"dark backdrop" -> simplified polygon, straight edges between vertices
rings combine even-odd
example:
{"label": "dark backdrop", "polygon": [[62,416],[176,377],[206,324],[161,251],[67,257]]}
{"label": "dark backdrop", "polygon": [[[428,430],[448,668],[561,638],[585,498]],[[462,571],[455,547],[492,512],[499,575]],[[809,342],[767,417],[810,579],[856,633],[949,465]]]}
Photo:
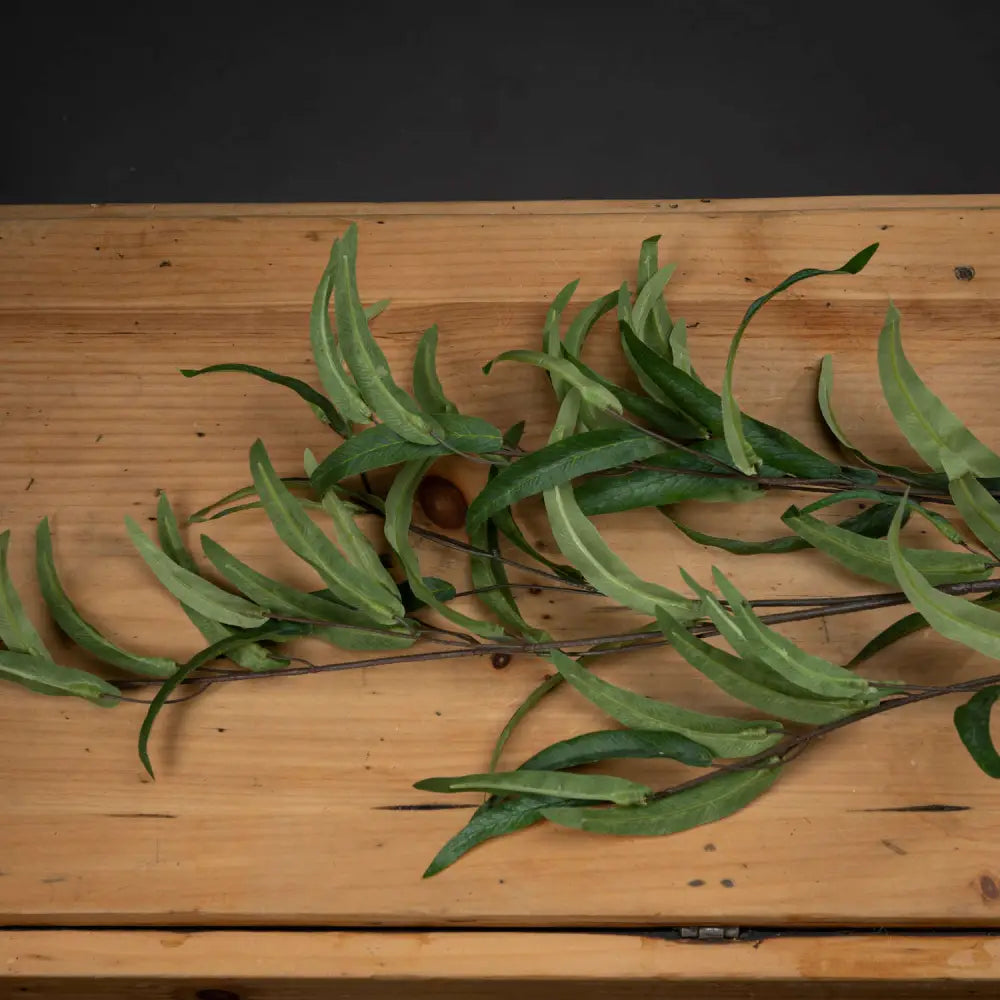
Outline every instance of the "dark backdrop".
{"label": "dark backdrop", "polygon": [[589,11],[573,4],[457,4],[446,12],[437,5],[369,3],[282,4],[256,14],[251,6],[168,3],[82,4],[63,17],[48,3],[19,4],[0,21],[6,151],[0,154],[0,202],[369,200],[706,197],[998,191],[1000,145],[1000,4],[958,2],[854,5],[727,2],[606,3]]}

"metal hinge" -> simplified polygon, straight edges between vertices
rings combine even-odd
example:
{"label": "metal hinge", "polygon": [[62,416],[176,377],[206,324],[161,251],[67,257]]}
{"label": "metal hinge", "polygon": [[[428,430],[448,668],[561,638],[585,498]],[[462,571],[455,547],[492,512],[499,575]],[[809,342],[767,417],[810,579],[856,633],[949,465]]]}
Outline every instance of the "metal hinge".
{"label": "metal hinge", "polygon": [[680,927],[680,939],[704,941],[726,941],[739,940],[741,933],[740,928],[736,927],[702,926],[704,927]]}

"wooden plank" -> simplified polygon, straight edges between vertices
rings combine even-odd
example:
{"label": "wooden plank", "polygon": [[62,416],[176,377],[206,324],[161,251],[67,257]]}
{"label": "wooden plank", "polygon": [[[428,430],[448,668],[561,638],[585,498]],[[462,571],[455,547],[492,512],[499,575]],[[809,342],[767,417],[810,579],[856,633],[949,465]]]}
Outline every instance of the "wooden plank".
{"label": "wooden plank", "polygon": [[752,943],[694,944],[639,936],[575,933],[423,933],[87,931],[0,932],[0,996],[101,998],[194,996],[206,1000],[309,1000],[321,998],[459,997],[486,1000],[517,995],[530,999],[568,996],[606,1000],[650,1000],[654,998],[770,1000],[860,997],[926,998],[994,996],[1000,965],[1000,941],[990,937],[853,936],[779,938]]}
{"label": "wooden plank", "polygon": [[[385,811],[381,806],[428,801],[409,786],[420,777],[482,768],[494,733],[545,669],[527,659],[500,673],[479,662],[373,669],[335,676],[231,685],[165,715],[153,743],[159,781],[145,781],[133,749],[141,706],[106,711],[5,688],[0,703],[0,921],[19,924],[601,925],[726,923],[985,926],[997,921],[996,787],[974,769],[950,729],[951,702],[919,706],[831,738],[795,764],[764,801],[716,826],[661,840],[606,840],[540,827],[486,847],[434,880],[420,881],[420,871],[463,818],[454,812]],[[231,375],[184,382],[175,369],[237,359],[308,377],[307,307],[332,237],[354,212],[349,206],[231,210],[208,206],[164,220],[162,210],[0,211],[0,522],[13,530],[12,567],[33,615],[42,617],[30,567],[31,530],[42,512],[54,514],[56,552],[66,583],[84,613],[129,648],[189,656],[199,640],[174,604],[151,582],[125,536],[121,515],[152,516],[156,489],[165,488],[183,515],[248,480],[246,449],[261,434],[280,468],[294,471],[307,444],[322,453],[332,444],[299,401],[280,389]],[[818,357],[836,352],[841,419],[864,447],[890,461],[908,458],[877,393],[874,344],[888,295],[902,308],[909,352],[940,393],[995,446],[1000,445],[992,398],[1000,369],[1000,261],[997,199],[817,203],[645,212],[605,203],[599,211],[526,213],[387,206],[362,217],[361,285],[367,299],[394,298],[376,329],[393,365],[403,372],[425,324],[440,322],[442,379],[462,406],[499,423],[528,419],[531,443],[541,440],[553,413],[541,374],[506,365],[485,379],[477,368],[501,348],[536,346],[548,299],[569,279],[581,275],[581,302],[631,277],[640,238],[662,230],[661,257],[679,262],[671,303],[691,323],[694,362],[716,386],[728,340],[747,301],[802,264],[837,264],[875,238],[883,247],[864,276],[801,285],[754,321],[739,364],[736,389],[746,409],[824,445],[811,404]],[[678,563],[701,575],[718,562],[753,596],[867,591],[871,587],[806,552],[753,564],[693,546],[652,514],[599,521],[637,571],[678,586]],[[668,658],[650,653],[607,666],[616,681],[710,711],[732,705]],[[977,656],[942,642],[920,640],[882,658],[871,673],[934,683],[982,672]],[[564,636],[631,626],[635,619],[596,600],[585,606],[544,593],[525,598],[526,612]],[[212,524],[211,534],[263,569],[308,582],[254,514]],[[550,740],[603,723],[570,693],[560,692],[514,738],[511,762]],[[850,655],[891,613],[802,625],[794,634],[834,655]],[[773,532],[782,498],[734,509],[722,507],[689,515],[701,527],[761,537]],[[427,569],[461,580],[466,570],[452,553],[421,547]],[[590,355],[610,372],[621,367],[610,327],[601,327]],[[963,813],[883,812],[925,803],[957,804]],[[660,763],[635,772],[660,785],[678,772]],[[537,507],[524,513],[531,537],[545,539]],[[63,640],[52,638],[64,663],[85,662]],[[480,471],[452,466],[448,472],[467,487]],[[956,265],[975,266],[974,281],[955,280]]]}

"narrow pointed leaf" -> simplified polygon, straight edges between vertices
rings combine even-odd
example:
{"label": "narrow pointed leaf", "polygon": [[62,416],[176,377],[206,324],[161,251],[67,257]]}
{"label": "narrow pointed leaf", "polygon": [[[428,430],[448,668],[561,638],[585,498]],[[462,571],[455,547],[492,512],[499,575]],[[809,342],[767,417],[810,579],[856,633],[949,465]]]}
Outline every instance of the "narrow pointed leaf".
{"label": "narrow pointed leaf", "polygon": [[490,773],[495,771],[504,748],[516,728],[529,712],[537,706],[543,698],[562,684],[564,680],[561,674],[557,673],[546,678],[536,686],[515,710],[497,737],[490,759],[489,766]]}
{"label": "narrow pointed leaf", "polygon": [[371,418],[371,410],[362,397],[354,380],[345,370],[343,353],[330,325],[329,304],[334,285],[334,276],[338,267],[339,241],[335,241],[331,249],[329,262],[321,278],[314,295],[310,317],[310,339],[313,354],[321,384],[338,411],[350,422],[369,423]]}
{"label": "narrow pointed leaf", "polygon": [[[792,506],[782,516],[783,522],[794,532],[853,572],[883,583],[896,584],[896,575],[887,540],[868,538],[821,521]],[[921,549],[906,549],[906,558],[933,583],[961,582],[987,579],[990,574],[989,560],[975,554]]]}
{"label": "narrow pointed leaf", "polygon": [[[557,295],[547,311],[543,328],[542,340],[543,352],[554,359],[560,359],[562,355],[562,341],[560,327],[562,314],[569,303],[579,283],[578,278],[565,286]],[[550,379],[557,397],[560,401],[567,390],[564,377],[559,370],[549,370]]]}
{"label": "narrow pointed leaf", "polygon": [[562,356],[554,357],[540,352],[525,350],[511,350],[502,353],[484,366],[483,370],[487,375],[494,364],[506,361],[516,361],[539,367],[558,377],[563,385],[577,389],[583,401],[599,410],[607,410],[617,413],[622,413],[622,405],[613,393],[588,377],[578,367]]}
{"label": "narrow pointed leaf", "polygon": [[766,750],[784,738],[780,724],[770,719],[753,722],[709,715],[680,708],[616,686],[597,677],[560,651],[554,651],[548,655],[563,677],[582,695],[613,718],[631,728],[660,730],[678,733],[706,747],[717,757],[744,757]]}
{"label": "narrow pointed leaf", "polygon": [[350,434],[350,427],[334,405],[327,397],[300,379],[280,374],[258,366],[238,363],[223,363],[196,369],[180,369],[181,373],[186,379],[209,373],[222,372],[240,372],[254,375],[272,383],[281,385],[292,390],[319,412],[324,422],[343,436]]}
{"label": "narrow pointed leaf", "polygon": [[[193,573],[198,573],[198,567],[184,543],[177,520],[166,494],[162,493],[158,502],[157,513],[157,527],[159,543],[164,553],[177,564]],[[272,656],[265,648],[257,644],[251,644],[234,651],[230,657],[239,665],[255,672],[261,672],[280,668],[289,665],[288,659]],[[214,643],[232,634],[234,630],[182,603],[182,609],[208,643]]]}
{"label": "narrow pointed leaf", "polygon": [[660,270],[658,261],[658,244],[661,237],[657,235],[644,240],[640,249],[637,282],[637,296],[632,318],[634,328],[642,339],[658,353],[665,356],[670,355],[669,340],[674,326],[663,298],[664,287],[676,268],[672,264]]}
{"label": "narrow pointed leaf", "polygon": [[421,407],[429,414],[458,413],[456,405],[448,399],[444,392],[437,373],[436,359],[438,339],[438,329],[435,324],[425,331],[418,345],[415,358],[413,373],[413,384],[414,396]]}
{"label": "narrow pointed leaf", "polygon": [[[743,432],[748,442],[760,459],[788,474],[806,478],[844,480],[864,485],[873,484],[878,476],[870,470],[845,468],[837,465],[785,432],[748,416],[742,415]],[[624,336],[638,361],[662,389],[667,399],[682,412],[708,429],[715,436],[724,436],[721,397],[693,377],[651,351],[627,330]]]}
{"label": "narrow pointed leaf", "polygon": [[[664,607],[677,617],[687,618],[691,617],[691,603],[681,595],[660,585],[640,579],[611,549],[594,526],[581,512],[569,483],[564,481],[545,490],[543,496],[553,536],[561,553],[595,589],[625,606],[651,616],[657,607]],[[549,448],[565,443],[562,438],[575,426],[580,398],[575,390],[568,394],[562,404],[550,438]],[[470,518],[477,502],[482,500],[485,490],[469,508]],[[498,484],[511,466],[493,480]]]}
{"label": "narrow pointed leaf", "polygon": [[969,472],[949,481],[949,491],[958,511],[972,532],[994,556],[1000,555],[1000,504],[978,480]]}
{"label": "narrow pointed leaf", "polygon": [[[439,602],[446,602],[455,598],[457,591],[454,585],[448,581],[440,578],[424,576],[421,590],[429,590]],[[426,602],[415,595],[408,580],[404,580],[398,586],[401,601],[408,614],[427,606]]]}
{"label": "narrow pointed leaf", "polygon": [[[218,518],[237,510],[248,508],[257,504],[240,505],[217,513],[211,513],[216,508],[228,503],[250,497],[256,497],[257,493],[255,485],[251,483],[232,492],[207,505],[190,515],[187,523],[198,523]],[[311,491],[313,486],[308,478],[296,477],[282,477],[283,484],[290,489],[301,489]]]}
{"label": "narrow pointed leaf", "polygon": [[253,478],[269,519],[280,539],[301,559],[313,567],[333,593],[347,604],[362,610],[374,621],[380,624],[391,624],[404,615],[401,603],[359,569],[351,564],[319,527],[306,514],[276,474],[262,442],[258,440],[251,448],[250,461]]}
{"label": "narrow pointed leaf", "polygon": [[210,582],[176,564],[144,534],[142,530],[130,517],[126,517],[126,526],[133,543],[148,566],[164,587],[183,604],[190,606],[216,621],[242,628],[253,628],[262,624],[266,617],[263,610],[243,598],[222,589]]}
{"label": "narrow pointed leaf", "polygon": [[131,672],[154,677],[167,677],[176,670],[177,663],[165,658],[132,654],[107,639],[90,623],[82,617],[64,590],[55,567],[50,530],[47,518],[43,518],[36,531],[36,570],[41,591],[50,612],[62,631],[81,648],[104,662]]}
{"label": "narrow pointed leaf", "polygon": [[5,530],[0,535],[0,639],[11,651],[29,654],[47,661],[50,657],[39,634],[25,612],[7,565],[7,555],[10,539],[10,530]]}
{"label": "narrow pointed leaf", "polygon": [[686,319],[678,318],[673,323],[669,339],[669,345],[672,359],[675,366],[685,373],[696,379],[698,379],[693,369],[688,349]]}
{"label": "narrow pointed leaf", "polygon": [[936,590],[932,584],[931,578],[918,567],[911,551],[903,550],[899,539],[903,508],[901,502],[889,534],[888,543],[892,566],[896,580],[916,611],[920,613],[931,627],[947,638],[960,643],[994,659],[1000,659],[1000,614],[980,604]]}
{"label": "narrow pointed leaf", "polygon": [[267,622],[262,625],[239,634],[233,634],[201,650],[180,666],[174,674],[163,682],[151,702],[140,728],[138,743],[139,758],[148,774],[155,778],[148,750],[148,744],[154,723],[160,711],[171,695],[189,676],[201,667],[216,659],[227,656],[249,643],[270,640],[285,641],[308,632],[308,626],[285,622]]}
{"label": "narrow pointed leaf", "polygon": [[625,805],[640,804],[651,792],[650,788],[627,779],[604,775],[579,774],[539,770],[498,772],[450,777],[428,778],[415,783],[413,787],[423,790],[447,793],[470,791],[480,791],[495,794],[553,795],[568,799],[605,801]]}
{"label": "narrow pointed leaf", "polygon": [[[880,379],[884,395],[896,422],[912,447],[931,468],[939,471],[943,468],[941,452],[952,452],[955,460],[953,470],[956,477],[966,471],[981,477],[1000,477],[1000,457],[978,440],[923,382],[908,361],[903,351],[900,333],[900,314],[891,303],[879,338],[878,357]],[[956,467],[960,460],[962,469]]]}
{"label": "narrow pointed leaf", "polygon": [[502,437],[499,430],[484,420],[458,414],[438,414],[436,418],[443,431],[442,443],[436,442],[430,445],[415,444],[402,438],[391,428],[383,424],[364,430],[345,441],[319,464],[312,478],[312,485],[318,493],[323,494],[346,478],[375,469],[413,460],[439,457],[456,451],[473,454],[490,454],[499,451],[502,446]]}
{"label": "narrow pointed leaf", "polygon": [[359,297],[356,280],[357,226],[353,223],[336,246],[337,261],[334,270],[334,294],[338,336],[341,350],[363,398],[382,423],[386,424],[404,439],[418,444],[431,445],[445,433],[433,418],[421,412],[416,403],[393,381],[387,360],[372,334]]}
{"label": "narrow pointed leaf", "polygon": [[477,635],[494,638],[501,638],[505,636],[504,630],[497,625],[469,617],[443,603],[424,583],[417,554],[410,542],[409,532],[416,489],[431,463],[418,460],[404,464],[397,474],[387,496],[384,527],[385,537],[396,554],[405,572],[413,593],[440,614],[461,627]]}
{"label": "narrow pointed leaf", "polygon": [[563,800],[554,796],[525,796],[506,798],[499,802],[490,801],[479,808],[464,827],[443,846],[422,875],[427,878],[437,874],[453,864],[466,853],[486,841],[529,827],[542,819],[541,810],[546,807],[559,805]]}
{"label": "narrow pointed leaf", "polygon": [[672,759],[692,767],[709,767],[713,759],[711,752],[705,746],[674,732],[651,730],[619,729],[590,732],[552,744],[537,753],[521,764],[518,770],[541,770],[558,771],[611,759],[650,759],[657,758]]}
{"label": "narrow pointed leaf", "polygon": [[547,807],[542,810],[543,817],[556,824],[588,832],[627,836],[660,836],[679,832],[719,820],[738,811],[763,794],[778,777],[780,770],[776,765],[765,769],[724,773],[703,784],[638,807],[595,808],[591,807]]}
{"label": "narrow pointed leaf", "polygon": [[484,488],[468,507],[467,523],[471,531],[496,513],[520,501],[577,477],[647,459],[666,450],[662,443],[634,428],[622,427],[615,429],[602,429],[576,434],[554,441],[503,468]]}
{"label": "narrow pointed leaf", "polygon": [[549,559],[527,540],[509,509],[497,511],[490,515],[490,520],[504,536],[523,552],[538,561],[569,582],[576,583],[585,583],[580,573],[572,567]]}
{"label": "narrow pointed leaf", "polygon": [[[310,593],[304,592],[259,573],[208,536],[203,535],[200,540],[206,557],[225,579],[270,614],[305,618],[329,624],[321,629],[321,636],[345,649],[405,648],[413,644],[414,638],[404,629],[400,629],[398,634],[373,621],[361,612]],[[337,629],[338,623],[350,627]]]}
{"label": "narrow pointed leaf", "polygon": [[84,670],[62,666],[52,661],[47,655],[11,650],[0,649],[0,679],[10,681],[37,693],[53,696],[72,696],[82,698],[103,707],[112,707],[119,703],[120,693],[116,687],[104,680]]}
{"label": "narrow pointed leaf", "polygon": [[733,394],[733,374],[736,355],[743,336],[750,322],[759,310],[772,298],[798,282],[812,277],[841,274],[851,275],[859,273],[866,265],[878,248],[878,243],[869,246],[856,254],[841,267],[833,269],[822,269],[810,268],[799,270],[786,278],[774,288],[757,299],[749,306],[731,342],[725,367],[722,388],[722,411],[725,439],[735,465],[743,471],[749,473],[756,467],[757,457],[745,432],[742,415]]}
{"label": "narrow pointed leaf", "polygon": [[565,336],[563,344],[563,351],[570,357],[579,358],[582,354],[584,344],[595,324],[605,315],[617,306],[619,292],[616,290],[595,300],[581,310],[570,324]]}
{"label": "narrow pointed leaf", "polygon": [[985,774],[994,779],[1000,778],[1000,755],[993,741],[990,729],[990,717],[994,704],[1000,696],[1000,686],[992,686],[978,692],[965,704],[954,710],[954,724],[962,742],[975,762]]}

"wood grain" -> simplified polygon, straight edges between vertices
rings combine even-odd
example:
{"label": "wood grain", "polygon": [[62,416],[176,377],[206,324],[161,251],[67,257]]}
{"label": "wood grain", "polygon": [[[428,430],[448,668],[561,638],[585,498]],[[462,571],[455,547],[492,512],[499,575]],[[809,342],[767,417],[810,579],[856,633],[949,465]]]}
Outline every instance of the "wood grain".
{"label": "wood grain", "polygon": [[[747,302],[801,265],[834,266],[874,239],[883,246],[864,275],[801,284],[754,320],[737,369],[736,389],[745,409],[827,448],[812,410],[816,367],[822,353],[835,353],[841,420],[862,446],[888,461],[909,459],[877,390],[874,344],[889,295],[903,311],[906,349],[936,390],[993,446],[1000,446],[994,388],[1000,375],[1000,198],[832,201],[481,206],[195,206],[0,209],[0,525],[13,531],[11,566],[32,614],[44,621],[30,565],[33,527],[41,513],[53,515],[56,555],[67,587],[83,612],[123,645],[183,657],[198,648],[198,636],[130,549],[121,516],[151,517],[161,487],[183,515],[248,480],[247,449],[261,435],[281,471],[294,472],[306,445],[323,454],[334,443],[293,395],[243,376],[217,375],[186,383],[176,369],[238,359],[310,378],[307,309],[331,240],[353,216],[361,223],[360,284],[366,300],[394,299],[375,329],[395,369],[405,371],[424,326],[439,322],[441,379],[462,407],[499,423],[528,419],[532,443],[542,439],[552,411],[542,374],[506,364],[484,378],[478,368],[502,348],[537,346],[547,302],[566,281],[581,276],[580,302],[631,278],[640,239],[661,232],[661,259],[678,261],[670,303],[689,323],[695,365],[717,387],[728,340]],[[146,781],[134,753],[141,706],[102,710],[4,687],[0,700],[0,922],[19,925],[665,925],[719,923],[750,925],[994,925],[1000,913],[1000,796],[968,760],[950,728],[951,702],[922,705],[832,737],[795,764],[761,803],[715,826],[660,840],[606,840],[540,827],[483,848],[443,875],[423,882],[419,874],[464,813],[385,811],[381,806],[430,801],[409,786],[420,777],[481,769],[494,734],[545,668],[526,659],[501,672],[475,660],[373,669],[333,676],[230,685],[164,715],[152,745],[159,780]],[[700,575],[719,562],[754,597],[872,589],[809,552],[751,562],[696,547],[651,513],[599,520],[637,572],[679,586],[679,564]],[[603,666],[616,681],[711,712],[734,707],[670,657],[650,653]],[[907,642],[872,664],[872,674],[929,683],[973,675],[985,666],[974,654],[937,640]],[[635,620],[597,600],[567,602],[542,592],[524,600],[526,614],[564,635],[629,627]],[[568,692],[560,692],[527,723],[510,746],[510,760],[605,720]],[[210,525],[211,535],[263,569],[308,582],[253,513]],[[686,513],[703,529],[766,538],[787,498]],[[833,656],[848,656],[893,614],[802,625],[794,635]],[[595,334],[588,356],[611,373],[622,367],[609,325]],[[466,568],[449,553],[421,546],[427,569],[461,581]],[[633,772],[660,785],[678,771],[659,763]],[[936,814],[892,811],[930,803],[961,805],[965,811]],[[523,515],[531,537],[546,540],[537,507]],[[47,629],[63,663],[87,662]],[[448,470],[468,489],[479,469]],[[958,265],[975,267],[974,281],[955,280]]]}
{"label": "wood grain", "polygon": [[68,997],[78,1000],[193,997],[208,1000],[315,1000],[332,996],[351,998],[452,997],[478,1000],[522,996],[530,1000],[565,996],[599,1000],[710,1000],[715,997],[754,1000],[859,998],[995,997],[1000,941],[983,937],[862,936],[798,937],[707,945],[620,934],[475,932],[399,933],[288,932],[36,931],[0,933],[0,997]]}

